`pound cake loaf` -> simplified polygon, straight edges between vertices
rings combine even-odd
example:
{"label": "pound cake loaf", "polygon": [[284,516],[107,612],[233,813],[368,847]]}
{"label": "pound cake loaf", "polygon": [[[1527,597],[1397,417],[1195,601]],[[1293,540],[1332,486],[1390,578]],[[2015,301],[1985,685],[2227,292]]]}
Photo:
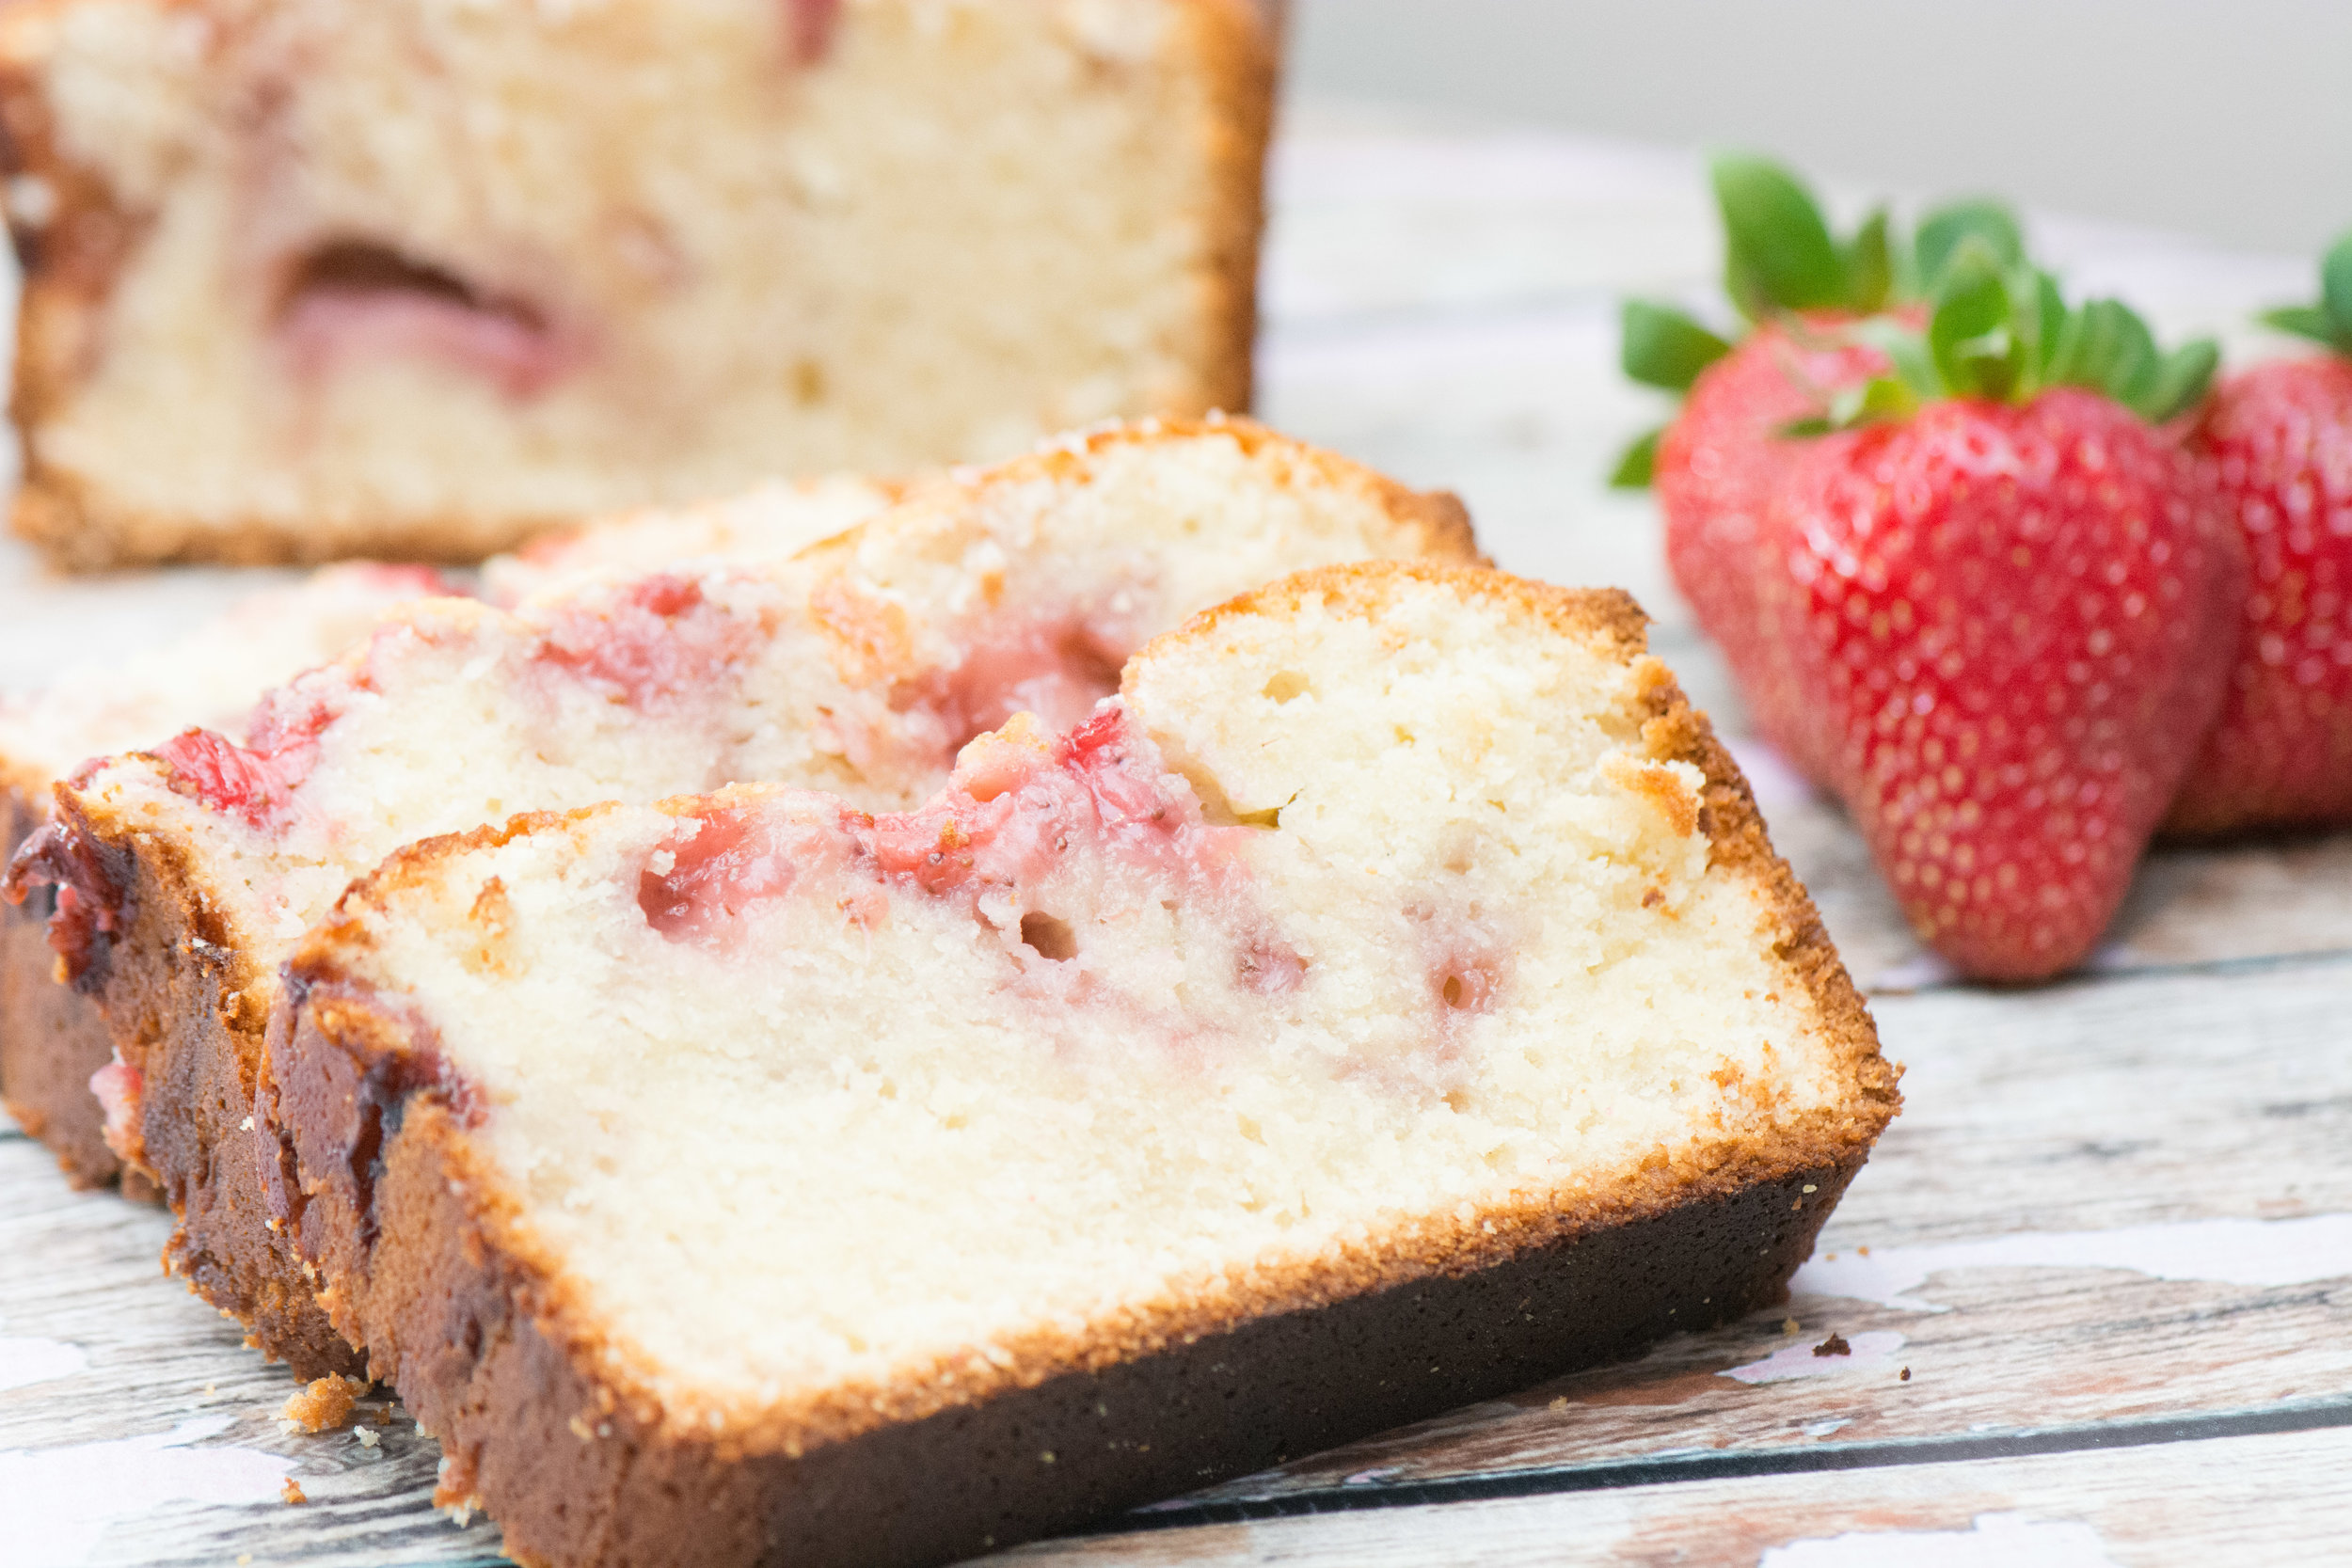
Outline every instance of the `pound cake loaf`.
{"label": "pound cake loaf", "polygon": [[1050,432],[1098,420],[1248,407],[1261,175],[1274,75],[1273,24],[1254,0],[34,0],[0,8],[0,118],[12,176],[8,212],[25,267],[15,405],[26,460],[14,527],[62,562],[310,561],[359,554],[475,561],[553,521],[732,492],[774,473],[890,471],[1012,455]]}
{"label": "pound cake loaf", "polygon": [[[116,663],[83,666],[38,693],[0,697],[0,788],[6,788],[0,863],[46,818],[53,786],[81,763],[200,726],[242,744],[246,721],[262,693],[346,652],[396,603],[459,591],[457,584],[426,568],[349,564],[319,569],[298,585],[259,593],[166,647]],[[894,483],[842,477],[797,484],[771,483],[738,498],[669,512],[648,512],[590,524],[485,564],[481,589],[492,602],[514,603],[607,575],[691,560],[781,560],[880,511],[901,492]],[[103,1185],[121,1174],[121,1161],[107,1145],[92,1078],[112,1060],[110,1037],[95,1000],[103,970],[82,967],[72,983],[61,983],[44,927],[56,907],[52,895],[0,912],[0,1097],[24,1130],[51,1148],[75,1185]],[[145,1179],[133,1172],[128,1189],[145,1189]]]}
{"label": "pound cake loaf", "polygon": [[280,1203],[334,1319],[444,1447],[442,1503],[487,1509],[516,1560],[557,1568],[927,1563],[960,1558],[1528,1383],[1773,1302],[1898,1103],[1894,1071],[1805,895],[1772,851],[1738,770],[1644,644],[1644,619],[1621,593],[1563,591],[1478,570],[1379,562],[1301,575],[1203,615],[1129,662],[1121,693],[1057,736],[1025,714],[965,748],[945,787],[914,811],[870,814],[844,796],[760,784],[659,804],[540,814],[404,849],[350,892],[294,956],[271,1027],[258,1117],[287,1149]]}
{"label": "pound cake loaf", "polygon": [[[76,669],[36,694],[0,696],[0,849],[10,854],[48,818],[52,787],[84,760],[119,752],[199,723],[235,736],[260,692],[347,650],[392,604],[453,590],[437,574],[422,568],[352,564],[323,569],[299,585],[260,592],[189,635],[120,662]],[[70,925],[76,895],[69,888],[0,911],[0,1099],[24,1131],[46,1144],[75,1186],[100,1186],[118,1180],[122,1163],[104,1141],[91,1080],[112,1058],[110,1037],[93,998],[103,974],[86,967],[72,985],[59,982],[46,927],[61,901]]]}
{"label": "pound cake loaf", "polygon": [[1024,709],[1066,725],[1115,689],[1127,655],[1200,610],[1295,569],[1374,557],[1470,558],[1473,546],[1460,508],[1242,421],[1114,428],[915,492],[893,509],[785,562],[596,580],[509,612],[464,599],[426,600],[387,618],[361,649],[262,698],[241,743],[202,729],[82,770],[57,795],[59,818],[18,853],[12,886],[70,885],[75,907],[52,933],[70,972],[95,974],[119,1059],[112,1132],[125,1157],[158,1179],[180,1221],[169,1259],[208,1300],[248,1322],[259,1343],[309,1377],[351,1365],[263,1198],[250,1109],[261,1040],[283,957],[354,879],[409,841],[502,820],[516,811],[657,799],[756,780],[834,790],[866,810],[909,809],[938,789],[961,743]]}

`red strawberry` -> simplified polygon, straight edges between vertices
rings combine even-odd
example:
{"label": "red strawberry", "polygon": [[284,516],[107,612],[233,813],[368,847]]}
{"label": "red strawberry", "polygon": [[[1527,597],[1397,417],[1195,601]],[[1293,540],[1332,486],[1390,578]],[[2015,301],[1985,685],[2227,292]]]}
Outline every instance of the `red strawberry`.
{"label": "red strawberry", "polygon": [[1624,309],[1622,366],[1632,380],[1688,395],[1671,425],[1638,441],[1619,466],[1615,483],[1655,483],[1665,523],[1666,555],[1677,583],[1727,657],[1762,732],[1819,779],[1826,761],[1804,753],[1805,736],[1756,639],[1756,540],[1763,511],[1784,464],[1803,448],[1784,431],[1891,369],[1883,353],[1844,332],[1857,320],[1883,311],[1915,327],[1923,318],[1911,289],[1931,288],[1964,241],[1973,238],[2007,261],[2023,258],[2022,239],[2006,210],[1982,202],[1953,204],[1926,216],[1899,269],[1884,213],[1875,214],[1844,240],[1834,235],[1818,201],[1793,174],[1763,159],[1724,155],[1709,170],[1725,233],[1725,289],[1738,309],[1756,325],[1737,348],[1671,307],[1633,300]]}
{"label": "red strawberry", "polygon": [[1804,755],[1802,743],[1807,732],[1788,705],[1756,639],[1757,549],[1763,516],[1785,467],[1806,451],[1809,444],[1781,436],[1786,427],[1819,411],[1833,394],[1886,373],[1888,361],[1877,349],[1826,336],[1840,324],[1818,318],[1811,325],[1760,326],[1695,380],[1678,415],[1659,438],[1653,480],[1664,523],[1664,548],[1674,578],[1702,625],[1722,647],[1753,710],[1756,729],[1817,778],[1826,760]]}
{"label": "red strawberry", "polygon": [[2092,391],[2061,386],[2021,406],[1970,400],[1931,404],[1907,420],[1826,436],[1777,498],[1770,525],[1787,571],[1768,578],[1764,633],[1786,659],[1821,753],[1915,931],[1970,976],[2005,981],[2039,980],[2075,964],[2090,951],[2124,895],[2137,862],[2221,702],[2243,568],[2209,491],[2176,443],[2131,410]]}
{"label": "red strawberry", "polygon": [[2327,305],[2277,313],[2272,319],[2339,347],[2335,355],[2264,364],[2233,376],[2218,389],[2192,436],[2229,515],[2244,536],[2251,567],[2241,643],[2225,706],[2164,827],[2172,833],[2208,835],[2262,827],[2352,825],[2352,235],[2328,258]]}

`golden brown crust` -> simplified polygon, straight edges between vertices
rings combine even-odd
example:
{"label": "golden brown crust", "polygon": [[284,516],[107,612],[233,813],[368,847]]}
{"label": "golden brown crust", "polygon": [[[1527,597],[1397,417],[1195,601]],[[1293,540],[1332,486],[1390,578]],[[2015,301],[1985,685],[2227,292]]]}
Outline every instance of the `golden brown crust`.
{"label": "golden brown crust", "polygon": [[[47,941],[46,923],[53,896],[38,893],[18,907],[0,906],[0,1098],[24,1131],[48,1147],[73,1187],[111,1186],[123,1177],[122,1163],[103,1140],[103,1111],[89,1087],[90,1077],[112,1059],[111,1037],[95,1001],[56,978],[56,958]],[[46,817],[32,797],[10,785],[0,800],[0,864]],[[151,1200],[156,1196],[151,1184],[132,1173],[125,1195]]]}
{"label": "golden brown crust", "polygon": [[52,568],[77,573],[149,564],[267,565],[319,564],[363,556],[441,564],[470,564],[554,531],[580,526],[577,515],[446,515],[378,519],[339,528],[310,523],[293,531],[281,520],[248,518],[230,526],[115,503],[79,475],[44,463],[26,441],[26,478],[12,502],[9,530],[40,549]]}
{"label": "golden brown crust", "polygon": [[84,508],[76,486],[40,459],[30,435],[56,410],[96,360],[99,309],[144,223],[118,207],[103,182],[61,155],[42,81],[50,23],[73,0],[45,0],[10,8],[0,23],[0,172],[39,181],[49,192],[52,211],[38,224],[11,206],[8,223],[22,277],[10,414],[20,446],[23,476],[12,510],[11,529],[40,546],[58,565],[103,564],[111,556],[103,550],[85,562],[57,546],[79,528]]}
{"label": "golden brown crust", "polygon": [[[271,1035],[259,1113],[285,1148],[286,1199],[336,1322],[446,1444],[452,1500],[484,1499],[524,1561],[736,1563],[765,1560],[926,1561],[980,1548],[1511,1386],[1773,1300],[1899,1101],[1872,1029],[1804,893],[1772,851],[1735,766],[1663,670],[1645,655],[1645,620],[1624,594],[1570,592],[1466,568],[1389,562],[1306,573],[1197,619],[1179,638],[1232,616],[1320,592],[1374,610],[1405,581],[1436,582],[1517,605],[1643,669],[1643,740],[1654,759],[1692,763],[1707,775],[1705,820],[1718,863],[1754,874],[1792,981],[1805,989],[1848,1071],[1849,1095],[1837,1109],[1786,1117],[1773,1137],[1701,1139],[1620,1172],[1471,1214],[1423,1216],[1358,1247],[1230,1278],[1215,1296],[1161,1299],[1070,1329],[1041,1326],[988,1360],[960,1357],[774,1405],[747,1403],[692,1423],[656,1394],[657,1380],[536,1238],[519,1204],[469,1132],[478,1107],[427,1020],[373,987],[366,917],[407,888],[432,887],[452,857],[524,832],[575,832],[612,807],[542,817],[407,850],[356,885],[295,956]],[[1204,1401],[1209,1416],[1189,1421],[1170,1404],[1171,1387]],[[1472,1369],[1437,1383],[1420,1377],[1468,1354]],[[707,809],[707,799],[664,803],[676,813]]]}
{"label": "golden brown crust", "polygon": [[1247,413],[1252,405],[1257,280],[1263,219],[1263,166],[1272,133],[1279,71],[1279,40],[1275,26],[1257,0],[1195,0],[1184,9],[1208,93],[1199,127],[1207,166],[1208,210],[1201,215],[1202,259],[1200,341],[1194,348],[1200,412]]}
{"label": "golden brown crust", "polygon": [[[1415,491],[1375,469],[1290,436],[1246,417],[1214,414],[1198,419],[1159,417],[1106,424],[1057,437],[1031,452],[988,467],[958,470],[957,479],[979,492],[994,489],[1009,491],[1045,480],[1079,483],[1088,476],[1088,460],[1115,447],[1156,445],[1219,436],[1232,439],[1244,454],[1274,470],[1278,483],[1292,488],[1359,495],[1410,532],[1396,542],[1398,553],[1464,563],[1483,563],[1467,507],[1449,491]],[[811,555],[836,545],[829,540],[812,547]]]}
{"label": "golden brown crust", "polygon": [[258,1150],[264,1147],[250,1121],[274,977],[255,970],[244,942],[176,843],[113,815],[103,800],[61,787],[56,796],[58,816],[105,865],[127,923],[109,946],[96,992],[115,1054],[141,1076],[137,1126],[145,1178],[159,1187],[177,1222],[164,1261],[205,1300],[246,1323],[252,1342],[305,1379],[359,1370],[363,1359],[329,1326],[293,1241],[272,1223]]}

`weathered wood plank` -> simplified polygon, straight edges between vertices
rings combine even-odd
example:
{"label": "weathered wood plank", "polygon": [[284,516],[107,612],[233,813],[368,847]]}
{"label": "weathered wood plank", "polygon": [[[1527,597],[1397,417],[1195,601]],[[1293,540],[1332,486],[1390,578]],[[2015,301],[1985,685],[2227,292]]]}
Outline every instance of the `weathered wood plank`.
{"label": "weathered wood plank", "polygon": [[[158,1259],[169,1226],[159,1211],[67,1188],[39,1146],[11,1131],[0,1144],[0,1562],[22,1568],[66,1562],[226,1564],[249,1552],[256,1561],[457,1563],[496,1558],[497,1532],[479,1521],[462,1531],[435,1516],[429,1503],[440,1450],[403,1416],[379,1428],[370,1418],[389,1401],[366,1401],[360,1418],[378,1446],[361,1446],[355,1428],[318,1435],[281,1433],[277,1414],[293,1387],[284,1371],[244,1347],[240,1330],[160,1273]],[[293,1477],[311,1501],[290,1507],[278,1495],[283,1479]]]}
{"label": "weathered wood plank", "polygon": [[2002,1459],[1686,1483],[1268,1521],[1043,1543],[988,1560],[1008,1563],[1140,1568],[1252,1563],[1380,1565],[1582,1565],[1755,1564],[1759,1568],[1869,1568],[1911,1564],[1955,1568],[2276,1568],[2280,1564],[2340,1560],[2352,1525],[2352,1433],[2334,1431]]}

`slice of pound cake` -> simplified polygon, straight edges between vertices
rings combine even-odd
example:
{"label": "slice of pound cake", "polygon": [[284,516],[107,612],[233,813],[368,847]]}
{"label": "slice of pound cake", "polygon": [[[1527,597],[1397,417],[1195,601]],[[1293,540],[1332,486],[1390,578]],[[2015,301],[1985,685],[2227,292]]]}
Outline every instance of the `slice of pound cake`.
{"label": "slice of pound cake", "polygon": [[1726,754],[1644,645],[1644,620],[1622,594],[1565,592],[1480,570],[1379,564],[1307,573],[1202,616],[1129,662],[1120,695],[1057,736],[1025,715],[966,747],[945,788],[915,810],[871,815],[843,796],[763,785],[648,805],[539,815],[406,848],[353,889],[293,958],[272,1024],[259,1115],[287,1148],[282,1203],[334,1318],[445,1448],[442,1502],[487,1508],[518,1560],[552,1564],[930,1563],[981,1551],[1528,1383],[1773,1302],[1899,1101],[1868,1017]]}
{"label": "slice of pound cake", "polygon": [[32,0],[0,8],[0,110],[12,176],[8,211],[25,266],[15,400],[27,462],[14,526],[63,562],[314,560],[361,554],[476,560],[548,523],[630,506],[687,502],[785,472],[885,470],[1010,455],[1052,431],[1100,419],[1248,407],[1261,172],[1275,68],[1273,24],[1250,0]]}
{"label": "slice of pound cake", "polygon": [[1299,568],[1384,556],[1468,560],[1473,547],[1458,502],[1407,491],[1364,469],[1239,421],[1111,429],[919,491],[854,531],[765,568],[707,566],[589,584],[509,612],[464,599],[427,600],[386,619],[363,648],[264,697],[240,740],[203,729],[83,770],[57,795],[59,818],[18,853],[13,888],[65,883],[73,905],[51,931],[70,974],[95,975],[119,1055],[117,1132],[126,1159],[157,1176],[181,1221],[170,1258],[203,1295],[249,1323],[260,1343],[308,1376],[348,1364],[261,1188],[262,1157],[249,1120],[256,1062],[282,958],[355,879],[412,840],[502,820],[516,811],[651,800],[755,780],[833,790],[868,811],[912,808],[940,787],[963,742],[1025,709],[1067,725],[1114,690],[1128,654],[1203,608]]}
{"label": "slice of pound cake", "polygon": [[[397,603],[456,592],[456,584],[423,568],[353,564],[320,569],[300,583],[259,592],[167,646],[114,662],[81,665],[37,693],[0,696],[1,857],[11,851],[48,816],[52,788],[80,763],[201,726],[242,744],[246,722],[262,693],[348,651]],[[70,890],[0,911],[0,1096],[22,1126],[50,1148],[77,1185],[114,1180],[122,1165],[102,1134],[103,1112],[90,1082],[112,1059],[110,1037],[95,999],[104,978],[103,951],[62,984],[45,926]],[[771,560],[786,557],[883,508],[899,491],[894,483],[842,477],[796,485],[771,483],[736,499],[671,512],[650,512],[591,524],[485,564],[482,588],[490,600],[510,603],[594,578],[682,560]],[[76,911],[69,906],[57,932],[72,932]],[[102,1082],[119,1103],[116,1072]]]}
{"label": "slice of pound cake", "polygon": [[[347,650],[395,603],[452,590],[437,574],[422,568],[352,564],[324,569],[300,584],[258,593],[185,637],[119,662],[75,668],[38,693],[0,697],[0,851],[11,852],[48,818],[52,786],[82,762],[201,724],[235,735],[260,692]],[[80,968],[72,984],[60,984],[46,927],[63,904],[67,930],[78,913],[74,890],[60,888],[0,912],[0,1099],[24,1130],[48,1146],[76,1186],[103,1185],[120,1175],[121,1162],[105,1142],[90,1080],[112,1059],[111,1040],[93,997],[103,982],[103,961]]]}

